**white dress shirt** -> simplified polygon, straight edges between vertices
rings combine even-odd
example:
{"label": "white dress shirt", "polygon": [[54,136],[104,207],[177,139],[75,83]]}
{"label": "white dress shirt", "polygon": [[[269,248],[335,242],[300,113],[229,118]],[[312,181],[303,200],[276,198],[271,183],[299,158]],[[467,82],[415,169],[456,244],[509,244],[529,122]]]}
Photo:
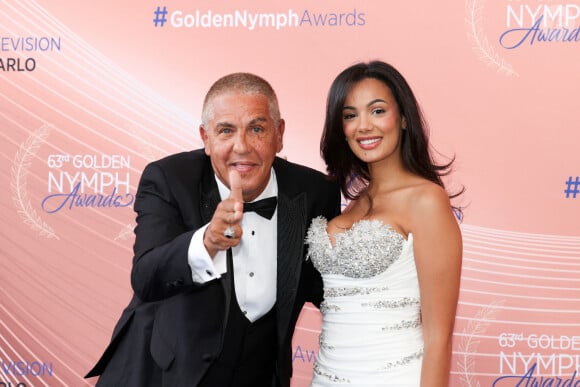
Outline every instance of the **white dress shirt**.
{"label": "white dress shirt", "polygon": [[[273,306],[276,300],[277,256],[277,218],[278,214],[277,209],[270,221],[254,212],[245,212],[241,221],[243,234],[239,245],[232,248],[234,268],[234,283],[237,300],[241,310],[251,322],[255,321],[268,312]],[[219,278],[227,271],[226,258],[226,251],[219,251],[212,260],[203,244],[203,236],[208,223],[194,233],[188,251],[188,262],[192,272],[193,282],[202,283]],[[265,189],[255,200],[261,199],[277,195],[278,188],[275,174],[273,168],[269,181]],[[215,176],[220,196],[222,200],[229,197],[230,190]]]}

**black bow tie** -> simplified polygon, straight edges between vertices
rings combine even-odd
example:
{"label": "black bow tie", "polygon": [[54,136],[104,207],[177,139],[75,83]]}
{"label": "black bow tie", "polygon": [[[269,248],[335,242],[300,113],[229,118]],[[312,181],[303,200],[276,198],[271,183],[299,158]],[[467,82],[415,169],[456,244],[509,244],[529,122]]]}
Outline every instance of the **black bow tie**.
{"label": "black bow tie", "polygon": [[270,197],[265,199],[264,199],[253,202],[244,203],[244,212],[255,212],[259,215],[267,219],[271,219],[275,211],[277,204],[277,197]]}

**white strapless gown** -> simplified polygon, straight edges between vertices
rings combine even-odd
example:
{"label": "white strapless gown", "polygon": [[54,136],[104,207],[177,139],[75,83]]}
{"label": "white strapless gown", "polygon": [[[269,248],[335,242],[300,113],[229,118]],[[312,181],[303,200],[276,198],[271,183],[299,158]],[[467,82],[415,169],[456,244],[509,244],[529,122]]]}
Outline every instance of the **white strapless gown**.
{"label": "white strapless gown", "polygon": [[314,265],[321,272],[324,283],[324,301],[320,307],[323,318],[319,353],[314,366],[313,387],[320,387],[342,385],[361,386],[419,386],[423,351],[423,342],[420,315],[420,297],[417,275],[413,253],[413,237],[410,233],[407,240],[387,225],[375,220],[363,220],[354,224],[351,229],[335,235],[336,243],[333,248],[326,232],[327,220],[319,216],[313,220],[307,234],[308,254]]}

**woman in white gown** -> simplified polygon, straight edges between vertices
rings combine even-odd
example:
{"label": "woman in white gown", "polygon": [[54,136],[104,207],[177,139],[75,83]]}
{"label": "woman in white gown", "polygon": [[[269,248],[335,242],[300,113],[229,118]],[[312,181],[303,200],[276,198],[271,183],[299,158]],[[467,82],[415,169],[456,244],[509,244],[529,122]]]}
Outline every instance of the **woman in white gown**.
{"label": "woman in white gown", "polygon": [[392,66],[383,61],[355,64],[340,73],[332,85],[328,96],[325,127],[321,142],[321,150],[329,175],[336,179],[349,203],[341,215],[331,220],[316,217],[308,232],[309,256],[323,276],[325,299],[321,307],[323,319],[319,353],[314,368],[313,387],[341,385],[364,386],[447,386],[449,378],[453,328],[459,290],[462,253],[461,233],[441,177],[449,171],[450,165],[437,165],[430,156],[425,122],[413,93],[403,76]]}

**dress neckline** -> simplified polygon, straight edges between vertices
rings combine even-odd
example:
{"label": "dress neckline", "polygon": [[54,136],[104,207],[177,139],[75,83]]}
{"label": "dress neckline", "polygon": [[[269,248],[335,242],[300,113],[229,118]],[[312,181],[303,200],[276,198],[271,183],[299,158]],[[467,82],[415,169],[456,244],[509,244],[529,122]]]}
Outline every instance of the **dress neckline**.
{"label": "dress neckline", "polygon": [[[350,228],[340,228],[345,231],[331,234],[327,231],[328,225],[328,221],[326,218],[321,216],[320,218],[325,222],[321,226],[328,239],[329,244],[331,248],[335,248],[338,240],[356,232],[360,229],[362,225],[368,224],[370,226],[376,223],[381,229],[385,228],[388,233],[394,234],[401,239],[403,243],[407,243],[412,237],[412,233],[409,233],[406,238],[402,233],[397,231],[389,224],[382,221],[378,219],[360,219],[352,224]],[[331,236],[335,239],[335,244],[333,245],[330,238]]]}

